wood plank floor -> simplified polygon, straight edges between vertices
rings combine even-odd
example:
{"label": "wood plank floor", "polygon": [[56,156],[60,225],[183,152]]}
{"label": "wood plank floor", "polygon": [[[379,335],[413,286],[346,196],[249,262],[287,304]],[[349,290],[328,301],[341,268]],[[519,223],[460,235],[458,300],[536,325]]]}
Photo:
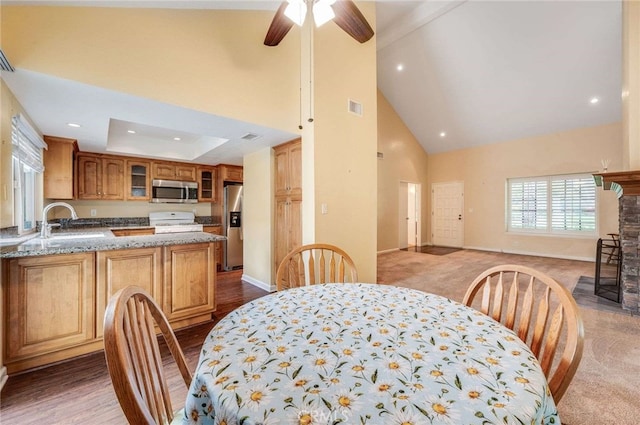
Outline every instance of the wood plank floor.
{"label": "wood plank floor", "polygon": [[[103,352],[99,352],[33,371],[11,376],[0,394],[0,424],[13,425],[46,424],[127,424],[112,388]],[[217,289],[216,293],[218,305],[214,320],[176,332],[177,337],[184,352],[191,370],[195,370],[201,345],[209,330],[224,316],[239,306],[267,294],[267,292],[241,281],[242,270],[218,274]],[[166,350],[163,351],[168,371],[169,383],[176,409],[182,407],[187,391]]]}

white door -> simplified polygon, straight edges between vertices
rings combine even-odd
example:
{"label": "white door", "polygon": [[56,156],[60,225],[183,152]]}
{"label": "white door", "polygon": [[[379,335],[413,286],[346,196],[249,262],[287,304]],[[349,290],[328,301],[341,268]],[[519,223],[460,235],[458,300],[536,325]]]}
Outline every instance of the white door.
{"label": "white door", "polygon": [[408,182],[400,182],[399,190],[398,209],[398,245],[399,249],[404,249],[408,247],[407,227],[408,207]]}
{"label": "white door", "polygon": [[463,182],[449,182],[447,183],[434,183],[432,186],[432,244],[439,246],[462,247],[464,238],[463,195]]}
{"label": "white door", "polygon": [[398,231],[398,245],[401,250],[410,246],[422,246],[421,235],[421,184],[417,183],[400,182],[399,188]]}

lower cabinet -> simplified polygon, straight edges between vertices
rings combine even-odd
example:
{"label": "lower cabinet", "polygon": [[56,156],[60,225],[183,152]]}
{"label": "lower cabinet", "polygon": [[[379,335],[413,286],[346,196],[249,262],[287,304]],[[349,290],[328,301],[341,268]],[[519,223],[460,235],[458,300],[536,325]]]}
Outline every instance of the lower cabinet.
{"label": "lower cabinet", "polygon": [[95,339],[95,267],[93,253],[83,253],[14,259],[8,261],[6,279],[4,280],[6,321],[5,326],[5,364],[9,372],[25,369],[39,364],[36,357],[51,353],[50,362],[67,358],[60,354],[61,350],[74,349]]}
{"label": "lower cabinet", "polygon": [[[215,258],[216,268],[217,271],[220,271],[222,266],[222,242],[214,243],[215,247],[214,258]],[[218,225],[203,225],[203,231],[209,233],[213,234],[222,235],[222,227]]]}
{"label": "lower cabinet", "polygon": [[215,308],[215,268],[212,260],[214,251],[213,243],[199,243],[195,244],[168,246],[164,248],[164,284],[162,308],[170,322],[179,319],[187,319],[202,314],[210,316]]}
{"label": "lower cabinet", "polygon": [[96,327],[96,337],[103,338],[103,319],[110,297],[119,290],[130,285],[138,286],[144,289],[160,304],[161,299],[162,263],[161,248],[140,248],[142,249],[105,251],[96,252],[97,266],[97,289],[96,316],[97,320]]}
{"label": "lower cabinet", "polygon": [[2,260],[5,316],[4,321],[4,363],[9,374],[63,360],[102,349],[103,317],[110,297],[121,288],[130,285],[137,285],[148,291],[163,308],[164,312],[175,329],[192,324],[211,320],[215,307],[215,265],[213,260],[214,242],[167,246],[30,257]]}

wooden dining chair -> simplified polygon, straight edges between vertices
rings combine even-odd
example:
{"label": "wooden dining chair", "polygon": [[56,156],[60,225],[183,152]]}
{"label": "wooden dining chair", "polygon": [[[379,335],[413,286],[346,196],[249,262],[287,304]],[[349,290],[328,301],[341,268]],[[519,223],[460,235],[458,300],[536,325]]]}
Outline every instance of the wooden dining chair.
{"label": "wooden dining chair", "polygon": [[349,281],[353,283],[357,281],[357,272],[354,262],[346,252],[340,248],[329,244],[311,244],[297,247],[284,258],[277,269],[276,282],[278,291],[291,288],[321,283],[343,283]]}
{"label": "wooden dining chair", "polygon": [[111,297],[104,318],[104,340],[106,360],[114,389],[124,414],[130,424],[168,424],[182,420],[182,412],[174,414],[155,329],[159,328],[188,389],[192,378],[182,351],[168,321],[160,308],[148,293],[141,288],[133,286],[129,286],[119,291]]}
{"label": "wooden dining chair", "polygon": [[556,404],[560,401],[576,371],[582,356],[584,334],[583,323],[578,306],[568,290],[552,278],[543,273],[528,267],[517,265],[501,265],[489,269],[480,274],[470,285],[463,299],[463,304],[474,307],[474,298],[482,288],[482,295],[479,310],[516,332],[519,338],[525,342],[539,361],[542,369],[549,383],[549,387]]}

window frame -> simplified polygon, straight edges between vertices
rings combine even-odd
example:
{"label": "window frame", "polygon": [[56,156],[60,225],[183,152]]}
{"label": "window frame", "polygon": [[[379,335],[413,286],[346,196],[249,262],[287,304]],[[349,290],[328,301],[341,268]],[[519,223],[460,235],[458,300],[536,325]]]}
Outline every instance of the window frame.
{"label": "window frame", "polygon": [[[506,185],[505,228],[507,233],[514,234],[565,237],[593,237],[598,235],[598,224],[599,220],[598,211],[598,197],[595,184],[592,174],[588,173],[577,173],[573,174],[567,174],[517,178],[507,178]],[[572,229],[566,230],[554,228],[554,212],[559,211],[554,209],[558,198],[554,198],[553,189],[553,182],[562,181],[578,181],[581,180],[588,180],[592,185],[589,189],[593,194],[592,199],[587,197],[587,202],[593,202],[593,229],[581,230]],[[519,227],[513,225],[513,203],[512,194],[514,184],[521,183],[532,183],[530,182],[545,183],[545,199],[546,207],[544,220],[544,227],[541,226],[533,228]],[[591,221],[588,215],[584,214],[587,222]],[[562,223],[567,223],[566,216]]]}
{"label": "window frame", "polygon": [[44,172],[43,151],[47,146],[40,136],[21,113],[12,117],[11,137],[12,143],[12,162],[14,222],[18,229],[18,235],[33,233],[37,230],[36,208],[37,204],[36,199],[39,179],[37,175]]}

